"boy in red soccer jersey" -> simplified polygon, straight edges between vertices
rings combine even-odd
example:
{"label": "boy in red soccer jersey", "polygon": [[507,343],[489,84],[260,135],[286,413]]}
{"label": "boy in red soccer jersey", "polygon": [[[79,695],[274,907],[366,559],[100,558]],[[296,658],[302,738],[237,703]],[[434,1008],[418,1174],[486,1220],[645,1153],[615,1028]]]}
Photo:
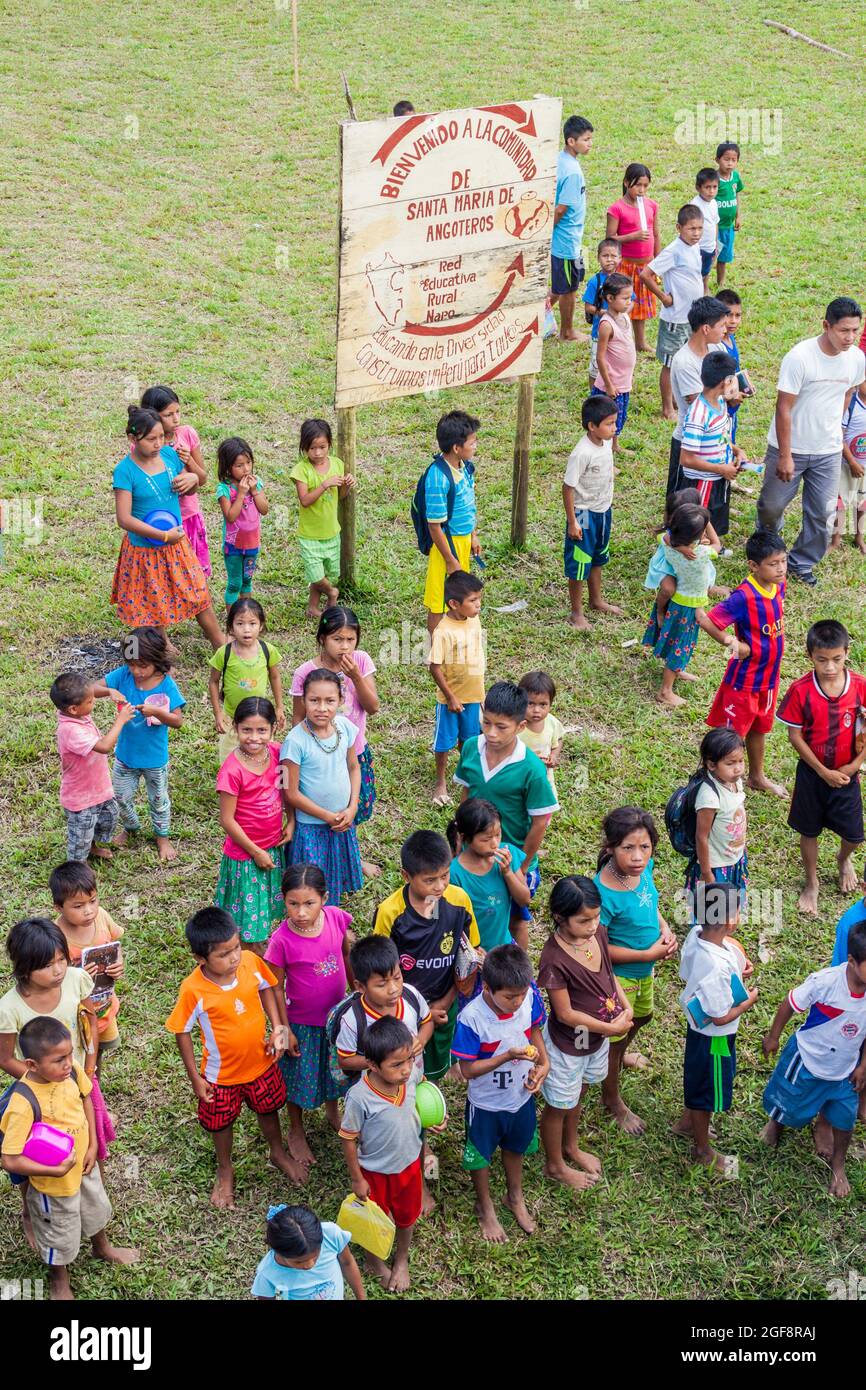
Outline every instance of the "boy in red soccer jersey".
{"label": "boy in red soccer jersey", "polygon": [[[697,618],[702,629],[718,643],[732,648],[731,658],[706,720],[708,726],[734,728],[745,741],[749,768],[747,786],[787,797],[787,788],[768,779],[764,771],[765,737],[773,726],[784,641],[783,607],[787,566],[787,547],[778,533],[759,529],[747,540],[745,548],[750,573],[728,598]],[[736,636],[724,633],[733,624]]]}
{"label": "boy in red soccer jersey", "polygon": [[857,890],[859,880],[851,859],[854,851],[865,839],[859,771],[866,757],[866,678],[846,668],[850,637],[843,624],[831,619],[813,623],[805,641],[813,669],[793,683],[782,699],[776,716],[788,729],[789,738],[799,757],[788,825],[799,833],[806,883],[797,903],[801,911],[813,916],[817,911],[819,884],[817,873],[818,838],[826,828],[840,837],[838,860],[840,890],[847,895]]}

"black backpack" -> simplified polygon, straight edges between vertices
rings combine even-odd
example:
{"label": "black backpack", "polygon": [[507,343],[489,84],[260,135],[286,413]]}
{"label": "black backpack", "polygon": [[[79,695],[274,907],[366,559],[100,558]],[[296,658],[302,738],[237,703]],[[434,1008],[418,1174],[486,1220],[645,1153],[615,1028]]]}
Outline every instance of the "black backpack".
{"label": "black backpack", "polygon": [[607,276],[600,275],[593,298],[591,302],[596,311],[596,314],[591,314],[588,308],[584,307],[585,321],[591,325],[598,319],[599,311],[603,308],[604,302],[602,292],[603,286]]}
{"label": "black backpack", "polygon": [[696,798],[701,786],[707,784],[716,789],[712,777],[701,767],[685,785],[676,789],[666,805],[664,815],[667,833],[674,850],[688,859],[690,864],[697,860],[696,841]]}
{"label": "black backpack", "polygon": [[[221,702],[224,701],[224,697],[225,677],[232,651],[232,643],[230,639],[226,644],[223,650],[223,657],[222,670],[220,679],[219,696]],[[259,639],[259,644],[265,657],[266,667],[270,667],[270,652],[266,643],[261,639]]]}
{"label": "black backpack", "polygon": [[[362,1003],[360,991],[356,990],[332,1008],[328,1016],[325,1027],[326,1038],[328,1045],[328,1061],[330,1074],[338,1083],[355,1082],[360,1078],[360,1073],[349,1073],[343,1070],[337,1051],[337,1039],[343,1019],[350,1008],[353,1012],[356,1026],[356,1049],[360,1054],[368,1026],[367,1015]],[[412,987],[404,983],[403,991],[414,1008],[419,1020],[423,1016],[420,996]]]}
{"label": "black backpack", "polygon": [[[450,468],[440,454],[437,454],[419,479],[411,505],[410,512],[419,550],[423,555],[429,555],[433,545],[432,538],[426,516],[426,502],[425,487],[428,474],[432,468],[437,468],[445,473],[448,487],[446,507],[447,519],[442,528],[452,553],[456,556],[449,525],[453,512],[456,493],[456,485]],[[462,466],[469,477],[474,474],[475,465],[467,460]]]}

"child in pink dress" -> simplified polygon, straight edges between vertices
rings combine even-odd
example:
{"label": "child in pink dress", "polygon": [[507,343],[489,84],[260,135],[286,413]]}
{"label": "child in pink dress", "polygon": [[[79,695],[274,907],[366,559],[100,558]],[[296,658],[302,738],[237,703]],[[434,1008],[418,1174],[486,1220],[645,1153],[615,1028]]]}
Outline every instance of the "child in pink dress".
{"label": "child in pink dress", "polygon": [[608,396],[617,403],[616,436],[613,443],[614,453],[618,448],[618,438],[626,422],[636,360],[636,350],[629,310],[633,294],[631,281],[628,276],[615,272],[607,277],[601,291],[604,306],[600,319],[597,350],[598,372],[591,394]]}
{"label": "child in pink dress", "polygon": [[[141,406],[155,410],[159,415],[165,431],[165,445],[175,449],[186,468],[195,473],[199,480],[199,488],[206,484],[206,472],[198,434],[192,426],[180,424],[180,409],[179,398],[173,390],[165,386],[155,386],[147,390],[142,397]],[[210,577],[212,571],[204,519],[198,490],[178,496],[182,525],[185,533],[206,577]]]}
{"label": "child in pink dress", "polygon": [[631,312],[637,351],[648,351],[645,329],[646,321],[655,316],[654,298],[639,277],[641,270],[661,249],[660,235],[657,224],[658,203],[646,195],[652,178],[647,165],[635,162],[626,167],[623,182],[623,196],[607,209],[607,222],[606,237],[616,241],[620,246],[622,258],[619,270],[630,278],[634,294]]}

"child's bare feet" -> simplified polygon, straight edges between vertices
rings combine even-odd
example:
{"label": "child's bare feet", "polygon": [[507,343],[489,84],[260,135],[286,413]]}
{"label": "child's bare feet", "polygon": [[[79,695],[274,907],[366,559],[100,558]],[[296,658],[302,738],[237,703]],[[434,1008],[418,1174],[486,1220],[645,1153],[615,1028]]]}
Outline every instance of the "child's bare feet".
{"label": "child's bare feet", "polygon": [[731,591],[727,586],[717,586],[709,587],[708,595],[712,597],[717,597],[722,599],[726,599],[730,597]]}
{"label": "child's bare feet", "polygon": [[764,791],[786,799],[789,795],[788,789],[784,785],[771,781],[764,773],[759,776],[749,775],[746,780],[746,785],[749,789],[759,791]]}
{"label": "child's bare feet", "polygon": [[833,1167],[829,1188],[830,1195],[835,1198],[844,1198],[850,1195],[850,1186],[845,1169],[844,1165]]}
{"label": "child's bare feet", "polygon": [[587,619],[583,613],[572,612],[569,617],[568,621],[571,626],[580,631],[590,631],[591,627]]}
{"label": "child's bare feet", "polygon": [[798,898],[798,907],[800,911],[806,915],[814,916],[817,915],[819,888],[819,884],[817,880],[813,883],[807,883]]}
{"label": "child's bare feet", "polygon": [[507,1193],[504,1199],[505,1206],[512,1212],[519,1227],[527,1234],[533,1234],[536,1229],[536,1224],[530,1215],[522,1192],[514,1195]]}
{"label": "child's bare feet", "polygon": [[215,1181],[210,1196],[211,1203],[218,1209],[228,1209],[234,1207],[234,1176],[232,1168],[224,1171],[218,1169]]}
{"label": "child's bare feet", "polygon": [[286,1175],[293,1184],[302,1185],[308,1180],[308,1168],[301,1162],[290,1156],[281,1145],[272,1145],[269,1152],[270,1163]]}
{"label": "child's bare feet", "polygon": [[71,1288],[65,1267],[49,1267],[49,1297],[51,1301],[70,1301],[75,1299]]}
{"label": "child's bare feet", "polygon": [[650,1064],[648,1059],[642,1054],[638,1052],[627,1052],[623,1058],[623,1065],[630,1068],[642,1070],[648,1068]]}
{"label": "child's bare feet", "polygon": [[289,1131],[286,1146],[289,1154],[299,1163],[307,1167],[312,1166],[317,1161],[309,1145],[304,1131],[299,1127],[292,1126]]}
{"label": "child's bare feet", "polygon": [[663,692],[659,691],[655,698],[657,703],[665,707],[676,708],[686,704],[684,698],[679,696],[672,692]]}
{"label": "child's bare feet", "polygon": [[158,853],[160,862],[164,863],[174,861],[178,856],[178,850],[165,838],[157,836],[157,841]]}
{"label": "child's bare feet", "polygon": [[760,1132],[759,1137],[765,1144],[772,1148],[777,1147],[781,1136],[782,1128],[778,1122],[770,1119]]}
{"label": "child's bare feet", "polygon": [[434,806],[441,807],[449,804],[451,799],[445,782],[437,782],[434,787],[431,799]]}
{"label": "child's bare feet", "polygon": [[860,881],[857,873],[852,863],[850,855],[845,858],[841,853],[838,857],[839,873],[839,886],[842,893],[849,894],[857,890]]}
{"label": "child's bare feet", "polygon": [[407,1256],[395,1256],[389,1280],[385,1286],[389,1292],[401,1293],[409,1289],[411,1283],[408,1260]]}
{"label": "child's bare feet", "polygon": [[140,1259],[140,1252],[137,1248],[129,1247],[114,1247],[108,1240],[103,1230],[92,1238],[92,1252],[95,1258],[124,1265],[136,1264]]}
{"label": "child's bare feet", "polygon": [[308,605],[305,611],[307,617],[314,620],[320,619],[322,615],[321,606],[309,604]]}
{"label": "child's bare feet", "polygon": [[692,1155],[694,1161],[701,1164],[717,1175],[725,1176],[732,1171],[736,1161],[734,1156],[723,1154],[711,1148],[706,1150],[700,1150],[693,1148]]}
{"label": "child's bare feet", "polygon": [[483,1204],[477,1203],[475,1208],[482,1236],[485,1240],[495,1243],[505,1243],[508,1239],[507,1234],[498,1219],[492,1203]]}
{"label": "child's bare feet", "polygon": [[118,848],[122,848],[126,847],[129,841],[129,834],[125,829],[119,828],[112,839],[111,844]]}
{"label": "child's bare feet", "polygon": [[646,1124],[641,1118],[627,1107],[620,1097],[617,1103],[606,1106],[611,1116],[624,1132],[635,1137],[640,1136],[645,1132]]}
{"label": "child's bare feet", "polygon": [[384,1288],[388,1289],[391,1276],[391,1269],[385,1262],[378,1257],[365,1251],[365,1263],[371,1274],[380,1281]]}
{"label": "child's bare feet", "polygon": [[421,1216],[429,1216],[435,1211],[437,1203],[435,1199],[430,1192],[427,1186],[426,1180],[422,1180],[422,1201]]}
{"label": "child's bare feet", "polygon": [[700,678],[692,673],[686,670],[675,672],[675,680],[683,680],[687,682],[697,682]]}
{"label": "child's bare feet", "polygon": [[609,603],[602,599],[597,600],[599,601],[590,602],[590,608],[595,611],[606,614],[616,616],[623,616],[624,611],[621,607]]}
{"label": "child's bare feet", "polygon": [[101,860],[110,860],[114,857],[111,849],[106,846],[92,846],[89,853],[89,857]]}
{"label": "child's bare feet", "polygon": [[819,1114],[816,1119],[813,1131],[814,1145],[817,1155],[829,1163],[832,1159],[833,1145],[832,1127],[823,1115]]}
{"label": "child's bare feet", "polygon": [[361,863],[362,872],[366,878],[376,878],[382,875],[382,870],[380,866],[368,860],[362,860]]}
{"label": "child's bare feet", "polygon": [[544,1165],[544,1175],[553,1180],[578,1190],[585,1190],[592,1186],[598,1179],[599,1175],[573,1168],[563,1162],[558,1164],[549,1162]]}
{"label": "child's bare feet", "polygon": [[594,1179],[600,1176],[602,1171],[601,1161],[594,1155],[577,1147],[572,1149],[563,1144],[563,1154],[565,1158],[569,1159]]}

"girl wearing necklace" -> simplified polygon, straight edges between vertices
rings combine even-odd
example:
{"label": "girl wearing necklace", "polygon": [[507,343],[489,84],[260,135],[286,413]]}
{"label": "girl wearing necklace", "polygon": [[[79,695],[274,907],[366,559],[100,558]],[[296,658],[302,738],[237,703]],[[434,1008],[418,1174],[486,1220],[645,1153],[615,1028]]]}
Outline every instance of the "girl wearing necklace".
{"label": "girl wearing necklace", "polygon": [[318,668],[308,672],[302,683],[303,718],[286,737],[280,750],[284,799],[296,816],[297,826],[290,853],[290,863],[318,864],[324,874],[329,902],[337,906],[343,894],[356,892],[364,885],[355,821],[359,801],[361,774],[355,746],[359,727],[338,712],[343,697],[339,675],[332,669]]}
{"label": "girl wearing necklace", "polygon": [[551,1067],[541,1087],[545,1105],[540,1124],[541,1140],[546,1154],[545,1175],[572,1188],[585,1189],[596,1183],[602,1171],[598,1157],[579,1148],[578,1131],[584,1097],[590,1084],[604,1081],[608,1072],[610,1039],[629,1030],[633,1012],[614,973],[605,929],[600,925],[601,897],[595,884],[587,877],[577,875],[557,880],[550,897],[551,934],[541,953],[537,985],[547,991],[550,1011],[543,1035]]}
{"label": "girl wearing necklace", "polygon": [[290,1129],[287,1146],[292,1157],[308,1168],[315,1160],[304,1131],[304,1112],[324,1107],[331,1128],[340,1129],[338,1098],[348,1090],[349,1080],[341,1084],[333,1079],[329,1065],[329,1047],[325,1026],[330,1010],[343,999],[350,974],[349,951],[355,939],[350,929],[353,917],[339,908],[328,905],[325,876],[317,865],[297,863],[287,868],[282,881],[286,916],[269,941],[265,957],[277,976],[281,1021],[288,1026],[288,1046],[279,1063],[286,1083]]}
{"label": "girl wearing necklace", "polygon": [[286,857],[285,847],[294,830],[293,813],[286,815],[282,801],[278,743],[273,741],[276,713],[271,701],[258,697],[247,697],[236,706],[233,723],[239,744],[221,766],[216,783],[220,798],[220,823],[227,834],[214,902],[234,917],[243,945],[262,957],[273,926],[281,920],[284,908],[281,883]]}
{"label": "girl wearing necklace", "polygon": [[677,939],[658,909],[658,895],[653,877],[653,855],[659,836],[651,815],[638,807],[622,807],[610,813],[603,822],[603,840],[595,881],[601,900],[601,921],[608,934],[610,953],[616,975],[633,1015],[628,1031],[611,1039],[608,1076],[602,1087],[602,1101],[624,1132],[637,1136],[644,1132],[645,1122],[626,1105],[620,1094],[620,1076],[623,1065],[644,1069],[649,1063],[640,1053],[627,1054],[627,1047],[638,1030],[651,1020],[654,1004],[654,962],[668,960],[678,951]]}

